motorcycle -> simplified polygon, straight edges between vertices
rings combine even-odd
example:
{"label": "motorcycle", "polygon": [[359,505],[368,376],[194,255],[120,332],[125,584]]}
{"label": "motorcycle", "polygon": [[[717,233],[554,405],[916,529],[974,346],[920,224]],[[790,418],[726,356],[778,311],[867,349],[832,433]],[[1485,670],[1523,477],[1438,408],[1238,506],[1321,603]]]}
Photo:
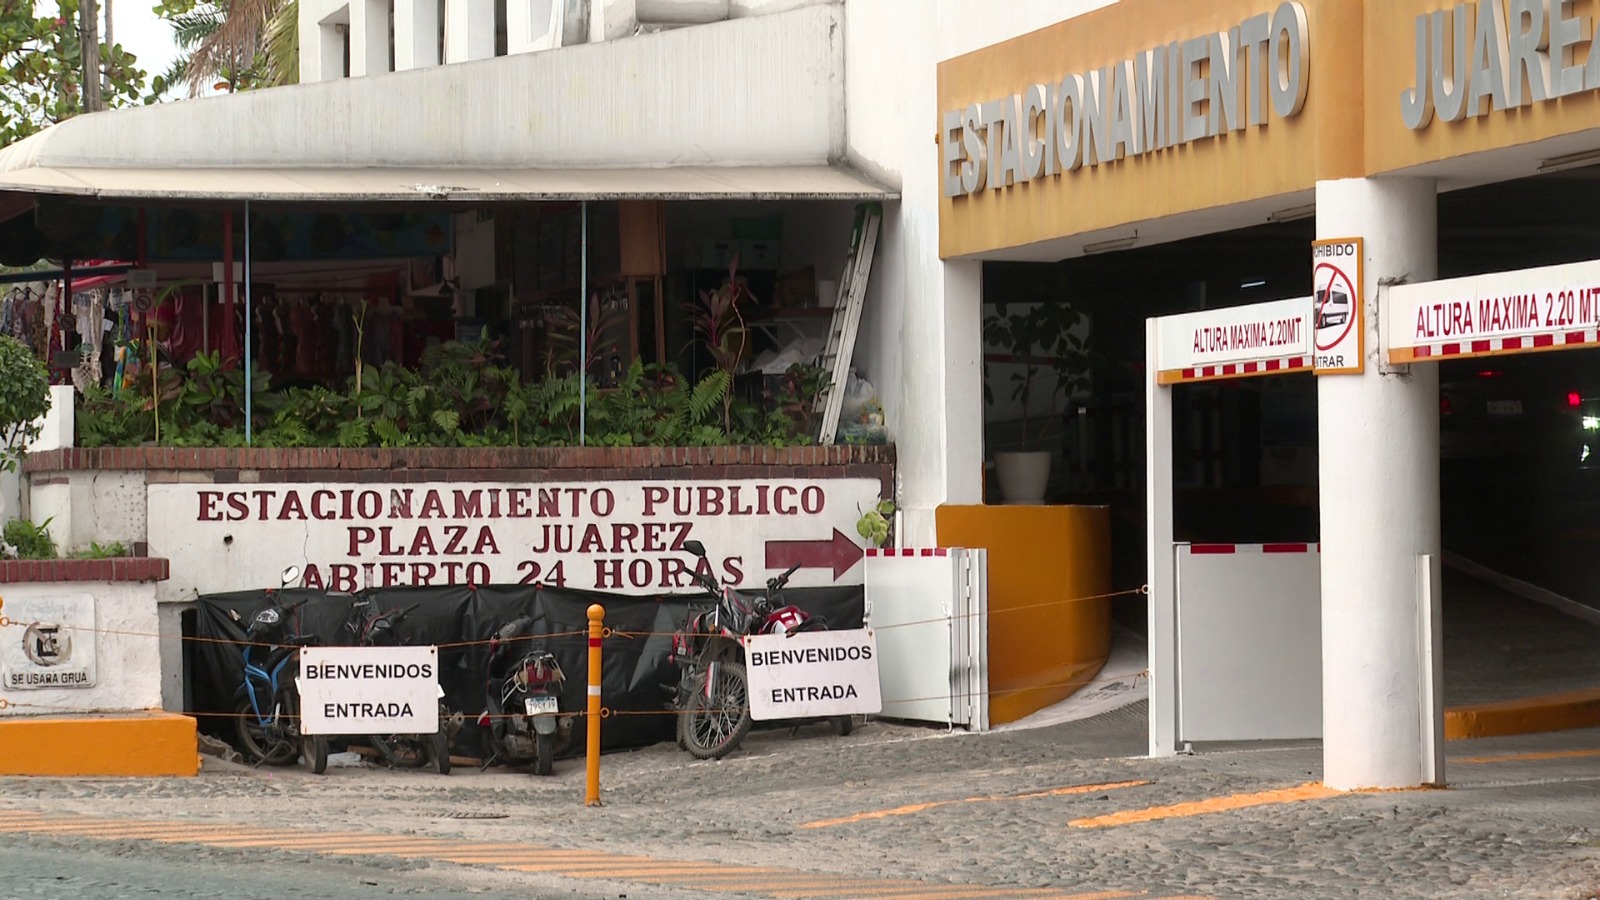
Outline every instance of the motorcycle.
{"label": "motorcycle", "polygon": [[[325,773],[329,748],[327,736],[301,734],[299,696],[295,683],[299,665],[299,648],[320,643],[316,636],[289,632],[290,617],[310,598],[304,598],[293,603],[268,605],[254,613],[245,632],[246,643],[242,653],[244,678],[236,693],[237,702],[235,719],[241,747],[254,764],[287,765],[300,758],[315,775]],[[299,568],[292,566],[283,571],[282,586],[286,588],[299,580]],[[264,647],[265,659],[257,659],[256,652]]]}
{"label": "motorcycle", "polygon": [[[798,565],[767,581],[764,593],[742,592],[717,581],[702,564],[692,576],[717,602],[710,608],[690,615],[683,630],[674,633],[669,660],[682,668],[671,706],[677,711],[677,744],[698,759],[720,759],[738,748],[752,727],[744,646],[745,637],[825,630],[827,622],[781,600],[781,593]],[[837,734],[848,735],[854,726],[852,716],[837,716],[829,719]],[[708,554],[700,541],[684,541],[684,548],[704,563]]]}
{"label": "motorcycle", "polygon": [[501,627],[490,640],[485,686],[487,710],[479,717],[479,725],[486,729],[490,753],[482,768],[501,762],[516,764],[532,762],[535,775],[551,776],[555,756],[571,745],[574,714],[561,710],[561,699],[565,676],[555,656],[541,645],[517,646],[528,640],[532,617],[520,617]]}
{"label": "motorcycle", "polygon": [[[369,735],[365,738],[388,766],[403,768],[418,768],[431,765],[435,773],[448,775],[451,767],[448,744],[447,722],[449,717],[441,705],[438,731],[431,734],[407,734]],[[352,609],[352,617],[347,626],[354,636],[358,645],[366,647],[396,647],[404,644],[397,630],[400,623],[421,604],[414,604],[405,608],[378,612],[371,600],[362,600]]]}

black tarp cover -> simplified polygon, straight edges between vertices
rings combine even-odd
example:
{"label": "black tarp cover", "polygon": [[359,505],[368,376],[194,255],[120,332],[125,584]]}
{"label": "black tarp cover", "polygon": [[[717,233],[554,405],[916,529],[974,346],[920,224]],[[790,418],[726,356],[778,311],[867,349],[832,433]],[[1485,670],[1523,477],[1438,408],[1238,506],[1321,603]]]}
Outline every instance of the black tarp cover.
{"label": "black tarp cover", "polygon": [[[597,603],[605,608],[605,624],[613,633],[602,641],[602,699],[611,714],[602,721],[602,748],[607,750],[641,746],[673,738],[672,716],[665,714],[667,690],[678,679],[679,669],[668,661],[670,634],[683,624],[691,609],[711,604],[707,596],[642,597],[531,585],[373,588],[353,595],[299,589],[242,591],[199,596],[189,680],[193,709],[207,731],[233,741],[234,696],[243,678],[242,655],[243,626],[259,608],[307,599],[295,613],[295,629],[330,646],[355,643],[346,626],[356,602],[369,601],[380,611],[417,606],[397,629],[404,643],[439,646],[440,681],[448,708],[465,714],[466,724],[452,742],[453,751],[477,757],[483,750],[476,718],[485,708],[484,680],[489,651],[486,642],[501,625],[522,615],[534,616],[533,630],[556,657],[567,677],[561,704],[563,711],[587,709],[587,607]],[[785,600],[825,619],[831,628],[861,628],[865,612],[862,586],[786,589]]]}

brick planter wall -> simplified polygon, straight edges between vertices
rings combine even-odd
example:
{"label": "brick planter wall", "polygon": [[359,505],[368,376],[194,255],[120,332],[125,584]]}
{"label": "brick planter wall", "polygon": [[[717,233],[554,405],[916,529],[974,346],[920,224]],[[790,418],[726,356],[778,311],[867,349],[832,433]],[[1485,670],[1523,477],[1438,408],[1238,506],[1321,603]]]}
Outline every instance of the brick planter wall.
{"label": "brick planter wall", "polygon": [[95,582],[138,582],[163,581],[169,578],[169,560],[162,558],[130,557],[101,559],[23,560],[0,561],[0,583],[8,584],[27,583]]}
{"label": "brick planter wall", "polygon": [[30,454],[22,466],[33,487],[64,482],[68,473],[90,471],[144,472],[149,482],[199,481],[212,483],[297,482],[412,483],[434,481],[538,482],[556,480],[704,479],[866,477],[880,479],[885,497],[893,496],[893,446],[837,446],[783,448],[756,446],[685,448],[463,448],[345,449],[329,448],[189,449],[156,447],[63,449]]}

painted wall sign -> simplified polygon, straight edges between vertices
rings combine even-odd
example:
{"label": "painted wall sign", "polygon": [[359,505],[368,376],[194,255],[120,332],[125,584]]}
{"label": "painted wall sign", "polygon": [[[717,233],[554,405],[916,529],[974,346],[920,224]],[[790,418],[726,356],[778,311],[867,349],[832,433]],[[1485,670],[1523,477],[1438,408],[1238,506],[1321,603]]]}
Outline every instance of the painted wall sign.
{"label": "painted wall sign", "polygon": [[1600,342],[1600,261],[1590,261],[1392,287],[1386,295],[1384,318],[1385,352],[1391,364],[1451,357],[1482,356],[1590,346]]}
{"label": "painted wall sign", "polygon": [[1305,297],[1235,307],[1219,308],[1158,319],[1158,344],[1160,356],[1155,365],[1158,383],[1167,384],[1188,381],[1273,374],[1307,369],[1311,366],[1312,334],[1311,299]]}
{"label": "painted wall sign", "polygon": [[408,646],[402,647],[303,647],[297,684],[301,700],[302,732],[309,734],[432,734],[438,730],[438,699],[440,695],[436,646]]}
{"label": "painted wall sign", "polygon": [[1600,55],[1592,51],[1596,24],[1580,14],[1569,0],[1477,0],[1415,16],[1413,51],[1414,74],[1411,86],[1400,92],[1400,111],[1407,129],[1425,130],[1436,118],[1453,122],[1537,104],[1600,88]]}
{"label": "painted wall sign", "polygon": [[957,197],[1034,181],[1268,124],[1268,110],[1282,120],[1298,115],[1304,106],[1309,82],[1309,43],[1307,17],[1301,2],[1282,2],[1274,12],[1250,16],[1231,28],[1154,47],[1104,67],[1067,74],[1055,83],[1033,83],[1017,93],[944,111],[941,122],[941,179],[944,197]]}
{"label": "painted wall sign", "polygon": [[6,604],[5,613],[12,626],[0,631],[0,685],[7,689],[89,688],[96,682],[95,599],[86,594],[55,597],[13,599]]}
{"label": "painted wall sign", "polygon": [[745,639],[751,718],[758,720],[787,719],[879,713],[882,708],[875,637],[871,629],[859,629],[753,636]]}
{"label": "painted wall sign", "polygon": [[150,553],[171,559],[174,578],[205,592],[276,584],[277,573],[289,563],[303,565],[307,586],[352,592],[369,586],[533,583],[638,594],[691,591],[695,558],[683,549],[684,541],[697,538],[708,548],[712,573],[735,585],[755,583],[799,563],[792,585],[860,584],[862,548],[853,537],[859,516],[878,502],[881,484],[877,479],[833,479],[507,483],[151,485],[149,489]]}
{"label": "painted wall sign", "polygon": [[1360,237],[1313,241],[1313,267],[1314,371],[1318,374],[1359,374],[1364,368],[1364,295],[1362,289],[1364,243]]}

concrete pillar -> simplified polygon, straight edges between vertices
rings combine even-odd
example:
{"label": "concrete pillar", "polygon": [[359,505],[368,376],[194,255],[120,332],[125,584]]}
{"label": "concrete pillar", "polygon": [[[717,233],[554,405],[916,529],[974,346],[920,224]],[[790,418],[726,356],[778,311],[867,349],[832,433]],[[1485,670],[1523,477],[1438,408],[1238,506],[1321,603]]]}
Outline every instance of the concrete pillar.
{"label": "concrete pillar", "polygon": [[352,77],[387,73],[390,69],[390,50],[389,13],[391,0],[352,0],[350,11],[350,73]]}
{"label": "concrete pillar", "polygon": [[446,0],[446,26],[445,63],[454,63],[493,58],[495,50],[495,4],[484,0]]}
{"label": "concrete pillar", "polygon": [[395,71],[402,71],[440,65],[440,0],[395,0]]}
{"label": "concrete pillar", "polygon": [[1440,553],[1438,390],[1437,367],[1424,365],[1388,372],[1380,362],[1378,295],[1379,281],[1428,281],[1437,278],[1436,183],[1422,179],[1350,179],[1319,182],[1316,192],[1318,238],[1364,237],[1365,370],[1362,374],[1318,376],[1322,634],[1324,784],[1337,789],[1415,787],[1432,778],[1433,723],[1440,721],[1428,698],[1436,697],[1430,660],[1422,648],[1423,618],[1432,607],[1424,599],[1418,556]]}
{"label": "concrete pillar", "polygon": [[349,3],[301,2],[298,10],[299,56],[299,72],[301,84],[344,77],[344,61],[350,18]]}

